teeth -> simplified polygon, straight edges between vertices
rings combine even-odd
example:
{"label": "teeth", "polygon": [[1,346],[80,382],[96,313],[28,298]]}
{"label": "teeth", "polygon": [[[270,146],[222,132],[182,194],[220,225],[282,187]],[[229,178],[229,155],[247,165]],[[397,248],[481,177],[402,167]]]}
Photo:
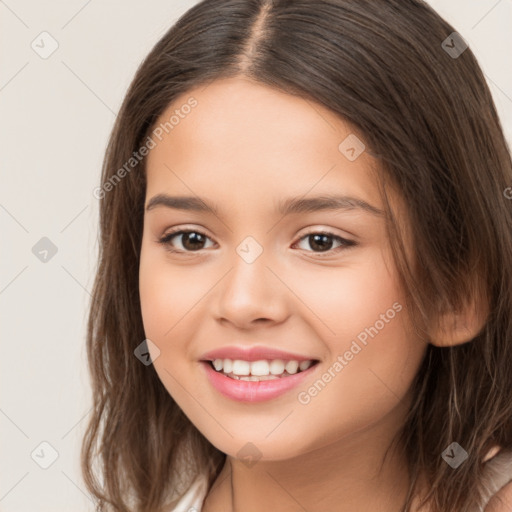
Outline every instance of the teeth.
{"label": "teeth", "polygon": [[[239,380],[252,381],[262,381],[279,379],[279,377],[272,375],[268,375],[266,376],[243,376],[239,377]],[[233,375],[233,377],[237,377],[235,376]]]}
{"label": "teeth", "polygon": [[[234,360],[233,362],[232,369],[232,373],[233,373],[239,376],[248,376],[251,372],[251,366],[249,362],[241,360]],[[226,361],[228,360],[224,360],[224,364]]]}
{"label": "teeth", "polygon": [[279,375],[283,373],[285,369],[285,365],[284,361],[280,360],[274,360],[272,361],[271,361],[269,369],[271,374],[274,375]]}
{"label": "teeth", "polygon": [[218,360],[216,361],[220,361],[221,368],[220,369],[224,371],[226,373],[231,373],[233,364],[232,360],[228,359],[223,359],[225,360]]}
{"label": "teeth", "polygon": [[256,376],[268,376],[269,374],[269,363],[265,360],[261,360],[257,361],[254,361],[250,363],[250,371],[251,375]]}
{"label": "teeth", "polygon": [[299,367],[300,371],[303,371],[310,367],[312,363],[312,361],[308,360],[306,361],[302,361],[299,363]]}
{"label": "teeth", "polygon": [[297,373],[298,368],[299,364],[297,361],[288,361],[286,364],[285,368],[288,373],[293,374]]}
{"label": "teeth", "polygon": [[312,359],[299,362],[295,360],[285,361],[278,359],[269,361],[267,360],[250,361],[225,359],[216,359],[211,362],[215,370],[238,380],[254,381],[267,380],[272,380],[283,376],[295,374],[300,371],[307,370],[313,363]]}

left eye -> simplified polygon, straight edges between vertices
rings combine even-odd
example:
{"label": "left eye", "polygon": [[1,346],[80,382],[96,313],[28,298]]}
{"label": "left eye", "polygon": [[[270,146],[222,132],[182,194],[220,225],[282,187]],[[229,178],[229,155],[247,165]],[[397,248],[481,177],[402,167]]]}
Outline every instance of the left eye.
{"label": "left eye", "polygon": [[[307,234],[300,239],[300,241],[304,240],[308,240],[310,247],[319,247],[320,249],[319,253],[334,252],[357,245],[354,241],[346,239],[332,233],[324,231],[312,232]],[[339,243],[338,247],[332,248],[333,243],[333,239],[337,240]],[[311,252],[317,252],[316,250]]]}
{"label": "left eye", "polygon": [[[170,252],[195,252],[204,248],[205,240],[212,240],[205,234],[196,230],[181,230],[168,233],[161,238],[159,242],[167,247]],[[345,239],[332,233],[323,231],[309,233],[300,238],[294,245],[294,246],[304,240],[308,240],[310,247],[320,249],[307,252],[323,253],[334,252],[357,245],[354,241]],[[181,237],[182,248],[176,249],[172,243],[172,239]],[[333,239],[338,241],[339,245],[333,249]]]}

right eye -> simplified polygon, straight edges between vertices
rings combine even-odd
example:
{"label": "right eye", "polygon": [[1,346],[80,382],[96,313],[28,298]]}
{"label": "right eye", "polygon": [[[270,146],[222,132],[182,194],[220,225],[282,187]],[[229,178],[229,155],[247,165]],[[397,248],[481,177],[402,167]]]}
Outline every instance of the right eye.
{"label": "right eye", "polygon": [[[163,237],[158,240],[158,242],[165,246],[166,249],[172,252],[180,253],[195,252],[204,248],[202,247],[207,239],[211,240],[207,235],[197,230],[189,230],[177,229],[167,233]],[[179,239],[181,237],[181,248],[176,249],[173,245],[173,239],[175,238]]]}

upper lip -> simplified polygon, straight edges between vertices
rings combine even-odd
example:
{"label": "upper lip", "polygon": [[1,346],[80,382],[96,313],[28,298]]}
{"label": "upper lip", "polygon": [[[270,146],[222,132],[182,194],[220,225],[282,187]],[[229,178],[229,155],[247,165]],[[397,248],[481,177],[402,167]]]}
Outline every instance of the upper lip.
{"label": "upper lip", "polygon": [[199,358],[204,361],[212,361],[216,359],[226,359],[251,361],[264,360],[273,360],[277,359],[286,360],[295,360],[299,362],[309,360],[316,361],[317,359],[310,357],[269,347],[261,346],[242,347],[238,346],[227,346],[207,352]]}

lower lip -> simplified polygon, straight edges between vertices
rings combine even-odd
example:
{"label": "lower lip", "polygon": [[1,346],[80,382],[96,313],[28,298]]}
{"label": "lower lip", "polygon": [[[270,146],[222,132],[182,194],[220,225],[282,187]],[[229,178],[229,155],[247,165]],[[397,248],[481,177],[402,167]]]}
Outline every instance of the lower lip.
{"label": "lower lip", "polygon": [[305,370],[293,375],[277,379],[257,382],[240,380],[230,378],[212,368],[209,362],[201,361],[210,382],[221,394],[231,399],[242,402],[259,402],[273,399],[283,394],[298,385],[314,371],[318,365],[318,362]]}

